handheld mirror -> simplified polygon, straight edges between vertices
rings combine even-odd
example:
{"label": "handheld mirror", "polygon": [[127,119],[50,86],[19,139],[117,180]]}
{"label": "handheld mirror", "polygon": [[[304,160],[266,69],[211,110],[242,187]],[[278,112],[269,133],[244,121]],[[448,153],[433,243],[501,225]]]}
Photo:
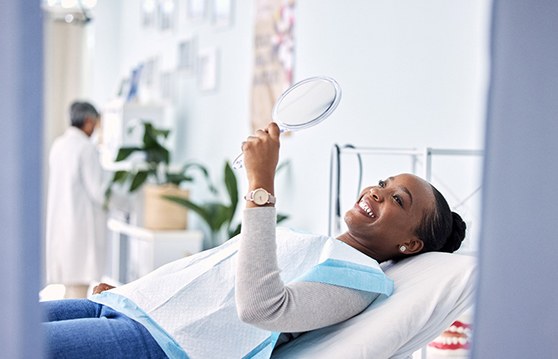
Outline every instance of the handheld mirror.
{"label": "handheld mirror", "polygon": [[[279,97],[274,106],[272,114],[272,118],[278,125],[282,132],[289,131],[296,131],[317,125],[319,123],[328,117],[336,108],[341,98],[341,89],[337,82],[333,79],[328,77],[313,77],[302,80],[293,85],[289,88]],[[233,162],[232,167],[236,169],[243,167],[243,154],[240,154]]]}

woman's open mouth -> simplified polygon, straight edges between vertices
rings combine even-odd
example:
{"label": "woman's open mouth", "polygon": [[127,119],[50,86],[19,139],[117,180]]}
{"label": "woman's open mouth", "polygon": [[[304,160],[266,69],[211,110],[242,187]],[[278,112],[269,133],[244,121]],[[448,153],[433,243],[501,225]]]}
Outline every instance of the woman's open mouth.
{"label": "woman's open mouth", "polygon": [[375,218],[376,217],[373,211],[363,197],[357,204],[360,209],[369,217],[371,218]]}

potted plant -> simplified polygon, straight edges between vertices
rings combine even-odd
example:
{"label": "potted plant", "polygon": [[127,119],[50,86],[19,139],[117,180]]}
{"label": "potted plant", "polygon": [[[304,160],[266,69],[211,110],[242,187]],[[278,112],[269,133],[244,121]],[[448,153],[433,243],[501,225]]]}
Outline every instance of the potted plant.
{"label": "potted plant", "polygon": [[144,209],[143,218],[143,227],[150,229],[159,230],[184,229],[187,225],[187,215],[186,208],[164,199],[165,195],[181,198],[188,199],[188,191],[179,187],[181,183],[193,181],[193,177],[188,174],[190,170],[195,169],[200,170],[205,177],[209,176],[205,167],[196,163],[188,163],[177,169],[170,166],[170,151],[166,148],[164,143],[170,134],[170,130],[158,128],[148,121],[142,121],[143,131],[142,144],[138,146],[126,146],[119,149],[116,156],[115,162],[120,162],[129,159],[131,155],[141,153],[143,157],[141,162],[126,169],[117,170],[113,175],[112,179],[105,193],[105,205],[110,200],[114,186],[121,186],[131,194],[143,187],[143,205]]}
{"label": "potted plant", "polygon": [[[223,185],[226,190],[226,199],[222,200],[223,196],[220,196],[219,190],[210,182],[210,178],[206,177],[209,188],[211,188],[215,198],[202,203],[195,203],[187,198],[180,197],[169,195],[163,196],[167,199],[185,207],[193,211],[200,216],[207,226],[211,233],[209,248],[219,245],[224,240],[228,240],[241,232],[241,223],[235,223],[234,219],[239,202],[239,197],[238,182],[235,173],[227,160],[224,165],[223,176]],[[277,224],[289,218],[283,214],[277,214]],[[278,171],[289,162],[285,162],[278,167]],[[222,229],[226,230],[222,235]],[[226,238],[221,238],[223,234]]]}

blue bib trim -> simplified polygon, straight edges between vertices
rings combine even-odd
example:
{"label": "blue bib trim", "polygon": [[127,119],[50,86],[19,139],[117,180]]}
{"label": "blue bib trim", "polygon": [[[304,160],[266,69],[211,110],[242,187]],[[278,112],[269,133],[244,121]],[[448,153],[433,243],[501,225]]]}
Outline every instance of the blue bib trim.
{"label": "blue bib trim", "polygon": [[257,346],[241,359],[257,359],[259,358],[266,359],[270,358],[272,352],[276,344],[281,333],[277,332],[273,332],[269,337]]}
{"label": "blue bib trim", "polygon": [[[344,243],[331,242],[322,253],[327,259],[314,265],[309,264],[303,271],[291,273],[288,282],[316,282],[343,287],[373,293],[377,293],[382,296],[388,296],[392,294],[394,286],[393,281],[382,272],[376,261],[370,258],[363,258],[354,253],[354,249],[345,247]],[[189,359],[188,355],[174,338],[133,301],[112,291],[108,291],[91,297],[92,301],[109,306],[117,310],[143,325],[147,329],[169,358]],[[268,337],[255,346],[248,346],[249,352],[243,356],[243,359],[269,359],[281,333],[277,332],[267,332]],[[219,255],[220,261],[230,257],[233,253],[227,253],[226,257]],[[292,279],[301,272],[305,274],[293,280]],[[347,258],[354,258],[357,263],[347,260]],[[201,257],[196,260],[206,259]],[[230,250],[237,251],[232,247]],[[326,255],[331,252],[331,256]],[[312,266],[309,270],[308,266]]]}
{"label": "blue bib trim", "polygon": [[134,302],[127,298],[111,292],[105,292],[92,296],[89,300],[111,307],[143,325],[150,333],[161,348],[169,358],[190,359],[184,351],[172,337],[144,311],[135,304]]}
{"label": "blue bib trim", "polygon": [[296,281],[309,281],[335,285],[363,291],[377,293],[389,296],[392,294],[394,286],[393,280],[387,277],[381,270],[374,268],[362,265],[335,259],[328,259],[311,269],[307,273],[296,279]]}
{"label": "blue bib trim", "polygon": [[[359,264],[330,258],[319,264],[311,269],[305,274],[295,280],[296,282],[300,281],[317,282],[345,287],[352,289],[376,293],[387,296],[392,294],[394,286],[394,282],[389,278],[379,269]],[[269,358],[273,350],[280,335],[280,332],[273,332],[269,337],[257,346],[248,354],[243,359]]]}

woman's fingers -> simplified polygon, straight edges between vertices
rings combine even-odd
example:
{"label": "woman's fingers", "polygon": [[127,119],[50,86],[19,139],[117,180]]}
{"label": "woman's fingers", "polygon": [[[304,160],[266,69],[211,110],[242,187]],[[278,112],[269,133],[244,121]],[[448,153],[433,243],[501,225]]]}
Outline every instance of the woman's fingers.
{"label": "woman's fingers", "polygon": [[103,292],[104,291],[112,289],[114,286],[109,285],[105,283],[99,283],[98,285],[93,288],[93,294],[98,294]]}
{"label": "woman's fingers", "polygon": [[266,128],[266,132],[268,132],[272,137],[277,138],[279,137],[280,133],[280,129],[278,125],[274,122],[270,122]]}
{"label": "woman's fingers", "polygon": [[242,148],[244,155],[244,163],[246,168],[258,171],[270,172],[269,167],[274,167],[270,170],[274,170],[278,157],[279,143],[279,129],[276,124],[269,124],[266,128],[257,130],[254,134],[248,137],[243,143]]}
{"label": "woman's fingers", "polygon": [[248,144],[252,144],[257,145],[261,139],[264,142],[270,139],[276,142],[279,140],[280,130],[276,123],[272,122],[265,128],[256,130],[254,134],[250,136],[242,143],[241,147],[243,151],[246,150]]}

